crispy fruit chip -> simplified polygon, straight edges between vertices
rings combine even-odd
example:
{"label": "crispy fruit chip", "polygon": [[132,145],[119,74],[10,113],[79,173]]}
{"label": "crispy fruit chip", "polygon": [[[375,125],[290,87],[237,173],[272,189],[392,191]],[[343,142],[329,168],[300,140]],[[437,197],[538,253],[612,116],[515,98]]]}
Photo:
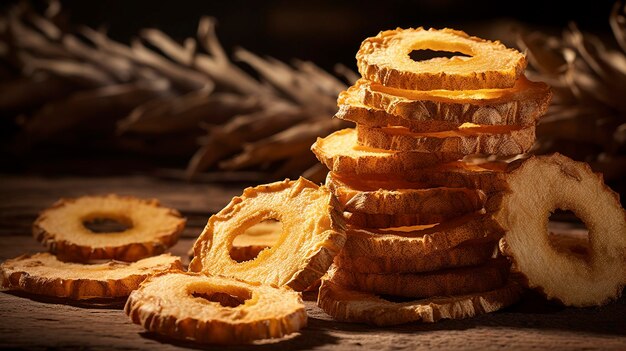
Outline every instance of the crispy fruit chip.
{"label": "crispy fruit chip", "polygon": [[349,128],[335,132],[324,138],[318,138],[311,148],[319,160],[331,170],[340,173],[352,173],[356,172],[369,173],[386,173],[390,174],[401,173],[411,170],[420,169],[442,163],[455,161],[460,159],[464,156],[460,153],[418,152],[399,152],[362,146],[357,144],[357,134],[355,129]]}
{"label": "crispy fruit chip", "polygon": [[372,127],[400,126],[405,127],[414,132],[433,132],[451,130],[459,127],[465,123],[480,125],[508,125],[525,126],[534,125],[537,119],[545,113],[551,100],[551,92],[549,86],[542,82],[531,82],[522,76],[511,89],[486,89],[470,91],[451,91],[447,90],[415,91],[390,88],[361,79],[347,90],[340,93],[338,100],[339,110],[336,117]]}
{"label": "crispy fruit chip", "polygon": [[[414,132],[433,132],[451,130],[459,127],[464,122],[452,122],[444,120],[428,119],[420,120],[404,117],[377,107],[371,106],[364,103],[364,93],[354,85],[347,90],[340,93],[338,99],[338,110],[334,117],[366,126],[373,127],[401,126],[408,128]],[[426,110],[418,116],[424,115],[428,115]],[[363,81],[359,80],[356,84]]]}
{"label": "crispy fruit chip", "polygon": [[[242,196],[236,197],[222,210],[210,218],[203,232],[194,245],[194,258],[190,264],[190,271],[231,276],[247,281],[274,284],[280,286],[286,285],[298,291],[302,291],[323,275],[331,264],[334,257],[341,249],[345,241],[344,222],[332,193],[325,187],[320,187],[301,177],[296,181],[287,180],[245,189]],[[279,220],[283,226],[282,232],[275,245],[259,253],[255,259],[243,262],[235,262],[229,254],[234,238],[253,225],[268,219]]]}
{"label": "crispy fruit chip", "polygon": [[147,258],[131,263],[115,261],[99,264],[91,264],[69,263],[60,261],[53,255],[49,253],[39,253],[32,255],[23,255],[16,258],[7,260],[0,265],[0,272],[2,280],[2,287],[14,290],[20,290],[35,294],[65,298],[76,300],[99,298],[112,298],[128,296],[132,290],[136,289],[142,281],[151,274],[171,269],[182,269],[181,258],[167,254]]}
{"label": "crispy fruit chip", "polygon": [[[432,90],[436,89],[459,90],[471,90],[489,88],[510,88],[524,71],[527,62],[524,55],[516,50],[507,48],[499,42],[493,42],[470,36],[463,32],[445,28],[441,30],[417,28],[382,31],[376,36],[364,40],[356,56],[359,71],[364,78],[391,87],[414,90]],[[415,61],[409,56],[413,50],[425,50],[459,52],[471,57],[454,56],[450,58],[437,58],[421,61]]]}
{"label": "crispy fruit chip", "polygon": [[[326,184],[335,195],[345,211],[378,214],[414,214],[422,216],[431,215],[443,215],[451,218],[479,210],[484,207],[485,196],[480,190],[461,188],[447,188],[443,187],[414,189],[410,188],[380,188],[368,187],[366,183],[355,181],[350,184],[330,171],[326,180]],[[393,186],[393,182],[387,185]]]}
{"label": "crispy fruit chip", "polygon": [[462,126],[455,130],[440,132],[414,133],[403,127],[372,128],[357,124],[356,130],[359,144],[368,147],[399,151],[430,152],[440,152],[466,155],[479,154],[486,154],[504,156],[522,154],[528,152],[534,144],[535,138],[535,126],[522,127],[512,126],[478,126],[472,125]]}
{"label": "crispy fruit chip", "polygon": [[445,214],[433,214],[429,213],[419,214],[376,214],[356,212],[350,212],[346,211],[343,213],[347,225],[356,228],[368,228],[372,229],[400,227],[408,227],[430,225],[448,221],[458,217],[456,214],[447,215]]}
{"label": "crispy fruit chip", "polygon": [[496,311],[515,303],[521,295],[522,288],[516,283],[511,280],[505,285],[494,290],[458,296],[444,296],[406,302],[393,302],[371,293],[361,292],[349,289],[333,282],[328,278],[324,278],[319,291],[318,304],[323,310],[335,319],[340,321],[365,323],[380,326],[387,326],[419,321],[432,323],[444,319],[462,319]]}
{"label": "crispy fruit chip", "polygon": [[130,296],[125,307],[125,311],[134,323],[144,326],[147,330],[179,339],[189,339],[204,343],[225,344],[240,344],[262,339],[279,338],[297,331],[306,326],[307,316],[300,294],[287,288],[279,288],[257,283],[247,283],[235,279],[176,271],[159,273],[149,278],[136,290]]}
{"label": "crispy fruit chip", "polygon": [[332,170],[335,175],[349,182],[359,182],[365,184],[369,187],[385,187],[392,182],[396,188],[422,188],[445,187],[479,189],[487,194],[507,189],[506,174],[517,167],[521,162],[517,160],[512,162],[488,162],[476,164],[460,161],[445,163],[422,169],[407,169],[400,173],[386,173],[386,168],[376,168],[369,164],[362,163],[359,168],[354,168],[343,173]]}
{"label": "crispy fruit chip", "polygon": [[[526,276],[529,287],[543,291],[548,298],[558,299],[567,306],[587,306],[600,305],[620,296],[626,281],[626,215],[620,204],[618,196],[603,183],[601,176],[594,174],[587,164],[574,161],[559,154],[541,156],[528,159],[509,176],[510,191],[499,197],[495,197],[489,206],[500,208],[495,218],[507,230],[501,246],[504,254],[513,260],[513,268]],[[575,213],[586,225],[589,230],[589,250],[586,259],[581,259],[578,254],[564,252],[550,244],[547,227],[550,214],[556,209],[569,210]]]}
{"label": "crispy fruit chip", "polygon": [[[112,259],[124,261],[134,261],[161,253],[175,244],[185,225],[185,219],[175,210],[159,206],[158,200],[144,200],[131,197],[122,197],[114,195],[86,196],[74,199],[63,199],[41,213],[34,224],[33,231],[35,238],[48,247],[49,251],[65,261],[85,261],[97,259]],[[83,224],[94,219],[112,219],[128,225],[129,229],[119,232],[94,233]]]}
{"label": "crispy fruit chip", "polygon": [[472,243],[460,245],[451,249],[411,256],[397,255],[376,256],[368,255],[355,255],[343,250],[336,256],[334,261],[337,266],[354,272],[365,273],[414,273],[429,272],[449,268],[462,267],[482,264],[493,257],[497,247],[497,243],[492,241],[484,243]]}
{"label": "crispy fruit chip", "polygon": [[353,288],[357,290],[371,293],[414,298],[423,298],[435,296],[441,296],[458,295],[491,290],[503,286],[509,276],[509,261],[505,258],[493,259],[482,265],[478,266],[455,268],[423,273],[388,273],[382,274],[354,272],[342,267],[333,267],[328,275],[333,276],[330,280],[343,286]]}
{"label": "crispy fruit chip", "polygon": [[475,213],[446,222],[435,225],[404,227],[381,230],[372,229],[368,230],[351,228],[347,230],[347,240],[344,247],[345,252],[358,256],[393,257],[403,256],[408,257],[423,256],[434,252],[451,249],[463,243],[481,241],[485,242],[499,240],[502,236],[503,232],[501,227],[489,214]]}

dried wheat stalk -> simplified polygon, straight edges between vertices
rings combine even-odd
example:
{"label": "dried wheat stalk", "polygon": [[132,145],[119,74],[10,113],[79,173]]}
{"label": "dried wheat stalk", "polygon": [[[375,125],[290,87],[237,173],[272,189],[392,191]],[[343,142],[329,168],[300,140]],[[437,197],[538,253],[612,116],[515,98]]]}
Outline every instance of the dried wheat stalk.
{"label": "dried wheat stalk", "polygon": [[[19,115],[21,130],[17,141],[20,150],[61,140],[78,145],[94,138],[105,140],[110,147],[152,154],[162,152],[191,158],[186,172],[189,177],[209,169],[237,170],[262,169],[275,178],[298,175],[317,163],[308,148],[317,136],[323,136],[341,127],[344,123],[330,118],[336,110],[336,95],[347,87],[344,82],[310,62],[295,61],[292,66],[271,58],[262,58],[241,48],[234,52],[234,59],[253,68],[261,79],[250,76],[229,58],[217,39],[214,19],[204,16],[200,21],[196,38],[188,38],[181,44],[157,29],[145,29],[127,45],[112,40],[102,31],[84,27],[72,31],[60,26],[61,8],[58,1],[52,1],[44,15],[37,14],[25,2],[13,7],[0,17],[0,67],[8,67],[9,80],[0,85],[0,116],[11,119]],[[341,65],[337,73],[350,81],[357,75]],[[197,150],[190,149],[189,140],[198,140]]]}
{"label": "dried wheat stalk", "polygon": [[527,51],[527,56],[539,79],[550,83],[554,93],[554,99],[547,115],[539,124],[537,131],[539,141],[536,153],[544,153],[558,151],[578,159],[588,161],[596,171],[602,172],[607,180],[624,183],[626,176],[626,97],[626,5],[620,1],[615,4],[609,20],[617,44],[602,41],[596,36],[580,31],[574,22],[565,30],[561,38],[550,36],[537,32],[520,36],[519,45]]}

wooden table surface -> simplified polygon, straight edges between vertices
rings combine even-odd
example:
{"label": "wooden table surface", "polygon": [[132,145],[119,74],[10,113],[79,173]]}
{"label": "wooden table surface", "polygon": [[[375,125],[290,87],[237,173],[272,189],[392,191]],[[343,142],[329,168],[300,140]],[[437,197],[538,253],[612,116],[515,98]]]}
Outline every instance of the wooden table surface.
{"label": "wooden table surface", "polygon": [[[356,324],[335,322],[315,305],[315,294],[304,294],[310,321],[307,328],[287,338],[245,347],[233,347],[229,349],[280,350],[316,349],[321,350],[539,350],[626,350],[626,297],[600,308],[565,308],[546,301],[533,292],[527,292],[520,302],[500,312],[465,320],[452,320],[431,324],[412,324],[388,328],[379,328]],[[89,194],[115,193],[160,199],[164,205],[179,209],[189,220],[182,239],[171,251],[182,256],[190,247],[211,213],[218,211],[246,185],[230,183],[196,184],[139,176],[94,178],[45,177],[5,175],[0,177],[0,259],[11,258],[23,253],[41,251],[42,247],[30,237],[30,227],[38,212],[61,197],[71,197]],[[106,305],[75,304],[17,293],[1,292],[0,297],[0,348],[35,349],[127,350],[146,349],[152,350],[193,348],[218,349],[224,348],[208,346],[199,347],[191,343],[173,341],[145,331],[142,327],[132,324],[122,310],[123,301]]]}

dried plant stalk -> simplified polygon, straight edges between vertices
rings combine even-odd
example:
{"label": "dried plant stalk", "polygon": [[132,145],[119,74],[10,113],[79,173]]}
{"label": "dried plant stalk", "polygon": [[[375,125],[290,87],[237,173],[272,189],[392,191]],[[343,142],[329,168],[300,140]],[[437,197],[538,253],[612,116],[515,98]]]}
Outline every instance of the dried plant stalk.
{"label": "dried plant stalk", "polygon": [[[20,140],[28,140],[28,147],[41,147],[61,140],[85,147],[96,144],[148,154],[159,152],[190,158],[186,174],[191,177],[210,169],[237,170],[264,169],[270,177],[296,176],[317,163],[308,149],[316,137],[326,135],[345,126],[343,122],[330,119],[336,110],[336,95],[347,87],[343,81],[310,62],[295,60],[291,66],[273,58],[263,58],[244,49],[237,49],[233,56],[235,60],[252,68],[259,77],[252,76],[231,60],[217,39],[215,19],[206,16],[200,19],[196,38],[187,38],[181,44],[158,29],[145,29],[128,45],[110,39],[104,31],[85,27],[70,31],[62,22],[60,2],[52,1],[44,14],[36,13],[26,2],[9,9],[0,18],[0,67],[8,66],[7,74],[15,77],[0,86],[0,115],[10,120],[19,114],[22,127]],[[337,66],[339,76],[354,79],[356,75],[344,66]],[[199,142],[197,151],[191,156],[186,146],[189,138]],[[181,147],[174,146],[176,138],[181,138]]]}
{"label": "dried plant stalk", "polygon": [[626,191],[626,140],[624,132],[626,128],[626,81],[626,4],[622,1],[617,1],[614,6],[609,21],[616,43],[604,42],[598,37],[581,31],[573,22],[564,31],[562,37],[555,37],[536,32],[524,34],[518,39],[519,46],[526,50],[531,67],[535,69],[539,79],[548,82],[552,87],[554,95],[553,103],[537,128],[538,143],[534,153],[551,153],[557,151],[574,158],[590,163],[595,171],[604,173],[605,179],[622,192]]}

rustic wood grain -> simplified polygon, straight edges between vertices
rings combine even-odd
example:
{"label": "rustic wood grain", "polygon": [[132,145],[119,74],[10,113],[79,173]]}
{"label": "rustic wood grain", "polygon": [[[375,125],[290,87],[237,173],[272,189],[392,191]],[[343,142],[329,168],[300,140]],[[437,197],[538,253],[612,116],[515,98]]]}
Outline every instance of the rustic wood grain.
{"label": "rustic wood grain", "polygon": [[[307,349],[330,350],[471,350],[524,350],[541,349],[564,350],[626,350],[626,297],[604,307],[579,309],[562,307],[546,301],[529,291],[521,302],[501,312],[461,321],[445,321],[434,324],[416,324],[387,328],[378,328],[355,324],[335,322],[315,305],[315,293],[309,293],[305,296],[310,325],[301,332],[277,341],[262,342],[258,345],[228,348],[235,350],[294,350]],[[218,210],[243,188],[245,184],[191,184],[141,177],[87,178],[53,178],[2,176],[0,182],[0,260],[28,252],[37,252],[43,248],[30,236],[30,225],[39,211],[59,198],[109,192],[159,198],[164,205],[177,208],[192,218],[183,238],[171,251],[184,256],[206,222],[210,213]],[[142,327],[132,324],[121,309],[123,301],[105,305],[73,304],[53,299],[31,296],[20,293],[0,292],[0,348],[108,350],[169,349],[202,348],[190,343],[174,341],[144,331]],[[205,346],[210,350],[224,348]]]}

